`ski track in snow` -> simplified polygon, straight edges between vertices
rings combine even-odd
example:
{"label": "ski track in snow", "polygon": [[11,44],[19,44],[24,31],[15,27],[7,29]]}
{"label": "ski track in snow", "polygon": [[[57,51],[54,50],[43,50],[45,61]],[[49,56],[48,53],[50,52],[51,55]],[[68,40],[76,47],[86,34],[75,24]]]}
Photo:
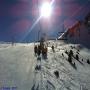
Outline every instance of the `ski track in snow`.
{"label": "ski track in snow", "polygon": [[[69,50],[68,51],[72,48],[70,48],[71,45],[74,46],[73,44],[68,44],[68,45],[62,42],[57,42],[57,45],[52,41],[51,40],[48,49],[48,58],[49,59],[45,60],[41,57],[41,70],[36,72],[35,67],[38,64],[40,64],[40,61],[37,61],[37,57],[34,56],[34,52],[33,51],[34,45],[33,43],[29,44],[19,44],[19,43],[13,46],[10,44],[0,44],[0,88],[3,87],[11,87],[16,86],[17,88],[17,90],[90,90],[90,64],[89,66],[86,62],[86,59],[89,58],[90,60],[90,50],[85,49],[85,48],[80,50],[80,52],[79,56],[80,62],[73,58],[73,63],[74,61],[76,65],[76,69],[72,67],[68,61],[67,60],[68,57],[67,54],[65,54],[65,50]],[[59,77],[58,80],[54,74],[55,69],[59,71]],[[51,49],[51,45],[53,45],[53,44],[58,47],[55,47],[55,53],[53,53]],[[75,47],[73,50],[75,56],[76,51],[77,51]],[[62,56],[62,52],[64,55],[65,56]],[[82,61],[80,60],[85,59]]]}

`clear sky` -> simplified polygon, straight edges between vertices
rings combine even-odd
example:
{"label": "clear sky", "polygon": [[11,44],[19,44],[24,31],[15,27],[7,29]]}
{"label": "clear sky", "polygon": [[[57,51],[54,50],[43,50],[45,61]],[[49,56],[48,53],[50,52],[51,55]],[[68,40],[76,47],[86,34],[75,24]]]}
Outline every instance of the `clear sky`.
{"label": "clear sky", "polygon": [[57,33],[63,30],[62,27],[63,22],[65,26],[67,28],[71,25],[76,21],[78,20],[82,20],[89,11],[90,13],[90,0],[54,0],[53,7],[53,12],[51,18],[48,20],[43,20],[36,24],[33,29],[31,29],[35,21],[37,20],[38,16],[38,1],[39,3],[44,0],[0,0],[0,41],[11,41],[12,39],[16,41],[23,41],[21,40],[28,41],[32,41],[37,40],[38,36],[38,32],[41,28],[41,30],[46,32],[49,35],[53,37],[57,36]]}

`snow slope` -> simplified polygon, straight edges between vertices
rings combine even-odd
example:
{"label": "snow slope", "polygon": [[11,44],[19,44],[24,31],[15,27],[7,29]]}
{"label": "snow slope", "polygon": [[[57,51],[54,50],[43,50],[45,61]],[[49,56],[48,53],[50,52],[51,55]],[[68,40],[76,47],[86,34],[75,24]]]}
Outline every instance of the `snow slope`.
{"label": "snow slope", "polygon": [[[48,47],[48,58],[45,60],[44,60],[41,55],[41,61],[36,59],[38,58],[34,56],[33,47],[34,49],[34,43],[28,44],[23,44],[17,43],[17,44],[13,46],[10,44],[0,44],[0,90],[8,90],[6,89],[2,89],[7,87],[9,88],[16,87],[13,89],[7,89],[10,90],[90,90],[90,65],[85,62],[87,61],[85,60],[90,59],[90,50],[83,47],[79,47],[79,45],[67,44],[61,41],[49,41],[50,43]],[[75,67],[68,62],[67,57],[68,57],[67,54],[64,53],[66,49],[68,52],[71,48],[71,46],[76,47],[72,49],[76,55],[77,49],[80,49],[79,55],[80,61],[78,61],[73,58],[73,62],[75,62]],[[55,74],[54,76],[54,71],[57,70],[59,71],[59,78],[56,78]],[[36,65],[41,65],[41,70],[37,71],[35,69]],[[52,52],[51,45],[53,45],[54,43],[55,49],[55,53]],[[63,56],[62,57],[62,52],[65,55]],[[82,60],[83,58],[83,62]]]}

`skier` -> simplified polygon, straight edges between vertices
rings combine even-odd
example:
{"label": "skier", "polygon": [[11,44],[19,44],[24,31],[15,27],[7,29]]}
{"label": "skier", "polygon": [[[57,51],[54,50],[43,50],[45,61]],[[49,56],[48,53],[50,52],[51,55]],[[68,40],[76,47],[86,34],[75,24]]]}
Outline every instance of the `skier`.
{"label": "skier", "polygon": [[76,56],[76,60],[79,60],[79,57],[77,53]]}
{"label": "skier", "polygon": [[36,46],[35,44],[34,49],[35,56],[37,56],[37,44]]}
{"label": "skier", "polygon": [[90,64],[89,58],[88,60],[87,58],[87,63]]}
{"label": "skier", "polygon": [[42,55],[45,60],[47,57],[47,47],[46,46],[42,48]]}
{"label": "skier", "polygon": [[41,48],[39,44],[38,46],[37,53],[39,57],[41,53]]}
{"label": "skier", "polygon": [[57,79],[58,77],[59,79],[59,71],[55,70],[57,71],[54,71],[54,73]]}
{"label": "skier", "polygon": [[68,55],[68,60],[71,64],[72,62],[72,56],[70,52]]}
{"label": "skier", "polygon": [[64,54],[62,53],[63,58],[64,56]]}
{"label": "skier", "polygon": [[69,53],[72,57],[73,55],[73,51],[71,49]]}
{"label": "skier", "polygon": [[53,47],[51,47],[53,52],[55,52],[54,47],[54,45],[51,46]]}

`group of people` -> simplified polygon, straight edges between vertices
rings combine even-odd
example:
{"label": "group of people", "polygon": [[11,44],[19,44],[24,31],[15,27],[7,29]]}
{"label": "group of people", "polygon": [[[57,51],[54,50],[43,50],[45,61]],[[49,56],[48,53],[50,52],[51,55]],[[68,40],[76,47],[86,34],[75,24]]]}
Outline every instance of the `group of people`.
{"label": "group of people", "polygon": [[44,45],[36,45],[35,44],[34,49],[35,56],[40,56],[42,53],[42,56],[45,60],[47,57],[47,52],[48,50],[46,46]]}

